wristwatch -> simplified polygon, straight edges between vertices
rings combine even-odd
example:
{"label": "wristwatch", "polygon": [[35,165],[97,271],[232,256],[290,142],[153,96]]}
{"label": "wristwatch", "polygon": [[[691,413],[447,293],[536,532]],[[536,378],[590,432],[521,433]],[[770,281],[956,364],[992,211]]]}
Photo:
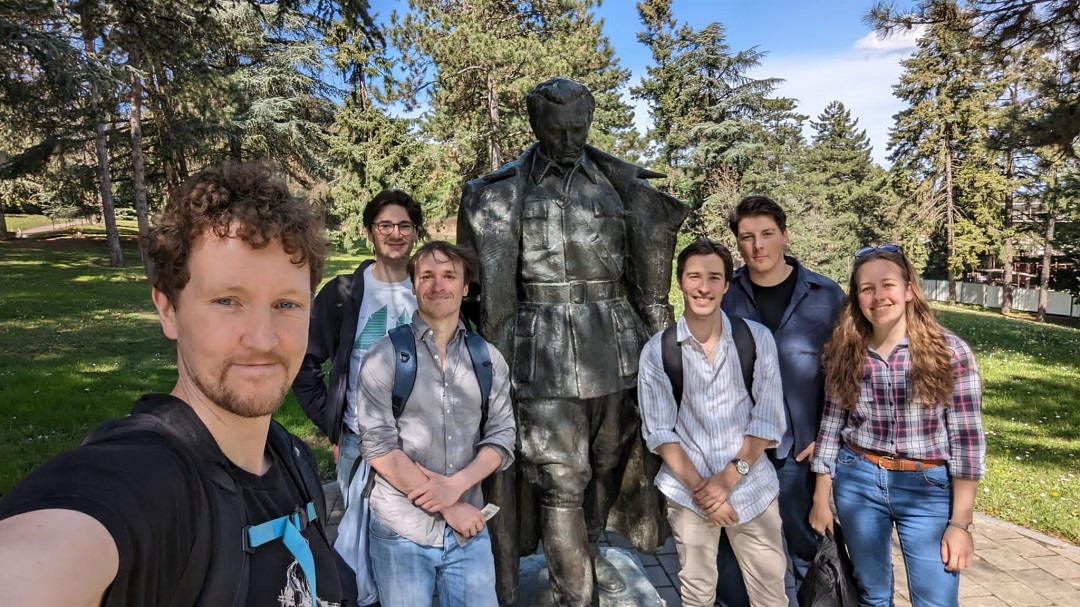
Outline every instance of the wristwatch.
{"label": "wristwatch", "polygon": [[963,524],[959,523],[949,520],[947,524],[949,526],[965,530],[970,534],[973,534],[975,527],[973,523]]}
{"label": "wristwatch", "polygon": [[736,470],[740,475],[745,477],[749,473],[750,469],[750,464],[746,460],[735,458],[730,461],[731,464],[733,464]]}

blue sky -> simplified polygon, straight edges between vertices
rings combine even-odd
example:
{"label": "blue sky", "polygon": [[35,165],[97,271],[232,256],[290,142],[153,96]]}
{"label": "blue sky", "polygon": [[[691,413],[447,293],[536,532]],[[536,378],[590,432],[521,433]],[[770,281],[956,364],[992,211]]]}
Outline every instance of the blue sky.
{"label": "blue sky", "polygon": [[[899,63],[914,50],[915,38],[909,34],[882,40],[861,20],[874,0],[674,0],[672,7],[676,20],[698,29],[715,20],[723,24],[729,46],[734,53],[755,46],[766,54],[759,67],[750,74],[757,78],[775,77],[785,79],[775,94],[798,99],[798,111],[815,119],[830,101],[839,100],[849,109],[870,138],[875,161],[886,166],[888,132],[892,116],[904,107],[891,93],[901,71]],[[596,13],[604,20],[604,32],[611,41],[621,66],[632,71],[631,85],[642,77],[652,60],[648,50],[635,36],[642,29],[634,0],[604,0]],[[387,21],[391,10],[407,10],[405,0],[371,0],[372,10]],[[625,100],[635,106],[640,131],[647,127],[647,111],[625,91]],[[896,3],[902,7],[911,3],[902,0]]]}

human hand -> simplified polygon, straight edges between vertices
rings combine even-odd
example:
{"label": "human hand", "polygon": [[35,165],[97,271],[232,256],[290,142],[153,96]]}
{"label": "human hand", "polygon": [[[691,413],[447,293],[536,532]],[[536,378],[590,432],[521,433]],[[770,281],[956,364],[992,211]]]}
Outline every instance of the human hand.
{"label": "human hand", "polygon": [[703,510],[709,513],[727,501],[727,499],[731,492],[732,488],[725,479],[722,472],[711,476],[703,481],[693,488],[693,497],[696,504]]}
{"label": "human hand", "polygon": [[458,501],[464,491],[459,487],[453,478],[422,469],[428,476],[428,481],[416,488],[408,494],[408,499],[416,505],[428,512],[434,513],[441,512]]}
{"label": "human hand", "polygon": [[336,465],[339,461],[340,457],[340,448],[339,444],[333,444],[332,447],[333,460]]}
{"label": "human hand", "polygon": [[941,543],[941,557],[947,571],[958,572],[968,567],[973,560],[974,548],[973,536],[965,530],[950,526],[946,528]]}
{"label": "human hand", "polygon": [[815,451],[816,441],[810,443],[807,447],[796,456],[796,461],[801,462],[805,460],[809,459],[813,457]]}
{"label": "human hand", "polygon": [[737,524],[739,520],[738,516],[733,507],[727,501],[718,505],[711,511],[707,511],[707,517],[709,521],[721,527],[728,527]]}
{"label": "human hand", "polygon": [[820,535],[825,535],[826,531],[833,532],[834,528],[834,521],[832,513],[827,501],[821,502],[814,500],[809,516],[809,522],[814,531]]}
{"label": "human hand", "polygon": [[467,538],[471,538],[480,532],[483,528],[486,522],[481,510],[469,504],[462,502],[457,502],[442,511],[442,515],[446,523],[456,532]]}

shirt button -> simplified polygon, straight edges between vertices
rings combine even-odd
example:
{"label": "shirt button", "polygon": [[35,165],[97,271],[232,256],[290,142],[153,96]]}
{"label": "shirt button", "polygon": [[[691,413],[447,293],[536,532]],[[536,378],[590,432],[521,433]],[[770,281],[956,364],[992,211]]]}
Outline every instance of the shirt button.
{"label": "shirt button", "polygon": [[452,468],[456,467],[452,464],[449,464],[448,467],[452,469]]}
{"label": "shirt button", "polygon": [[452,440],[452,436],[448,435],[447,438],[447,440]]}

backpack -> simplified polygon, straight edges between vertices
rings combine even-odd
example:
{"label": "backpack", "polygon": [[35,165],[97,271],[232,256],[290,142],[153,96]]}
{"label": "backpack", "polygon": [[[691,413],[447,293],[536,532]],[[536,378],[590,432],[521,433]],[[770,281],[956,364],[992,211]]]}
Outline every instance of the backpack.
{"label": "backpack", "polygon": [[[81,445],[102,444],[129,437],[133,434],[148,433],[161,437],[198,474],[208,515],[202,517],[195,537],[191,555],[186,564],[170,604],[174,606],[200,605],[241,607],[246,604],[249,584],[249,557],[255,553],[258,546],[286,533],[286,521],[291,518],[301,532],[310,524],[318,522],[318,527],[325,538],[322,522],[327,520],[324,496],[313,456],[308,446],[275,421],[271,421],[267,442],[277,463],[281,464],[306,504],[292,514],[256,525],[249,525],[241,491],[231,473],[231,467],[212,436],[192,409],[180,400],[145,397],[136,402],[131,415],[103,423],[88,434]],[[316,592],[314,565],[297,556],[314,596]],[[298,538],[286,538],[286,546]],[[244,530],[237,538],[235,530]]]}
{"label": "backpack", "polygon": [[800,587],[797,598],[800,607],[858,607],[859,597],[852,564],[844,543],[839,523],[834,521],[834,531],[827,530],[804,581]]}
{"label": "backpack", "polygon": [[[410,325],[406,324],[391,329],[388,333],[395,350],[395,374],[391,397],[392,412],[395,420],[399,419],[415,384],[417,372],[415,339]],[[474,332],[467,330],[465,334],[465,341],[481,393],[481,418],[479,427],[482,429],[486,424],[494,372],[487,343],[483,338]],[[373,487],[375,475],[370,474],[363,495],[367,499]],[[350,474],[350,480],[358,468],[361,458],[358,458]]]}
{"label": "backpack", "polygon": [[[670,381],[677,410],[681,405],[681,400],[683,393],[683,369],[681,351],[681,343],[677,339],[677,324],[673,324],[663,331],[661,342],[661,354],[664,371]],[[747,323],[743,318],[730,315],[728,317],[732,327],[732,337],[735,343],[745,387],[753,404],[754,398],[752,390],[753,384],[754,367],[756,362],[756,343]]]}

